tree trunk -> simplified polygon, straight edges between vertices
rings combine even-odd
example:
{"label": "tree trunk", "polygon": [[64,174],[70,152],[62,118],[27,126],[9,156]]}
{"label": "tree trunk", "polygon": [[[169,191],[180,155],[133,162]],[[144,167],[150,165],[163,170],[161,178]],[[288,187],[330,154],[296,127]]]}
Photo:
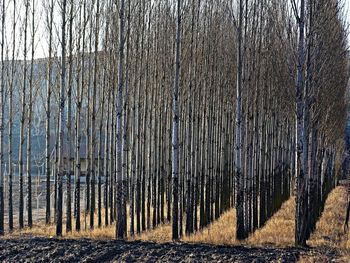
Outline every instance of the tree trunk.
{"label": "tree trunk", "polygon": [[35,22],[34,16],[35,18],[34,0],[33,0],[32,13],[32,25],[31,40],[32,44],[31,55],[31,64],[29,82],[29,98],[28,113],[27,136],[27,159],[26,163],[27,169],[27,207],[28,225],[31,229],[33,223],[32,220],[32,189],[31,180],[32,176],[31,172],[32,168],[31,162],[32,164],[31,155],[32,125],[33,103],[33,81],[34,59],[34,45],[35,27],[34,20]]}
{"label": "tree trunk", "polygon": [[[13,107],[13,94],[14,88],[16,67],[15,60],[16,35],[16,21],[14,18],[13,27],[13,40],[12,47],[13,45],[12,51],[11,74],[11,81],[9,91],[9,125],[8,130],[9,134],[8,137],[9,145],[8,154],[9,176],[8,186],[9,188],[8,202],[9,214],[9,230],[12,231],[13,229],[13,166],[12,162],[13,154],[13,120],[14,116]],[[16,16],[16,0],[13,0],[13,18],[17,17]]]}
{"label": "tree trunk", "polygon": [[19,225],[20,229],[24,227],[24,220],[23,216],[24,210],[24,205],[23,182],[23,173],[24,173],[23,169],[24,161],[23,162],[24,156],[24,143],[25,139],[24,137],[25,121],[26,99],[27,72],[27,32],[28,22],[29,4],[29,0],[27,0],[25,4],[25,11],[24,34],[24,45],[23,76],[22,96],[21,115],[20,134],[19,157],[19,170],[20,190],[19,213]]}
{"label": "tree trunk", "polygon": [[66,213],[66,232],[71,232],[72,228],[71,204],[71,175],[72,167],[71,162],[73,159],[73,148],[72,117],[72,94],[73,72],[73,24],[74,16],[73,18],[74,10],[74,4],[73,0],[71,0],[70,3],[69,29],[69,57],[68,87],[67,95],[68,99],[67,127],[67,144],[68,148],[67,155],[67,175],[66,173],[67,179],[67,190]]}
{"label": "tree trunk", "polygon": [[50,159],[50,134],[51,104],[51,96],[52,90],[51,92],[52,78],[52,45],[53,13],[54,8],[53,5],[53,0],[51,0],[50,4],[48,17],[49,21],[48,20],[49,40],[49,53],[47,69],[47,87],[46,110],[46,125],[45,148],[45,165],[46,171],[45,169],[46,175],[46,221],[45,219],[46,224],[49,224],[51,219],[51,206],[50,208],[51,195],[50,172],[51,174]]}
{"label": "tree trunk", "polygon": [[3,169],[4,157],[3,159],[4,151],[4,121],[5,99],[5,68],[4,59],[5,37],[5,1],[3,0],[2,3],[2,23],[1,52],[1,66],[0,101],[1,105],[0,114],[0,236],[4,235],[4,214],[5,210],[4,205],[4,173]]}
{"label": "tree trunk", "polygon": [[117,239],[124,239],[125,235],[124,231],[123,212],[124,211],[122,208],[123,202],[122,198],[123,194],[123,181],[124,177],[122,167],[123,154],[122,133],[122,127],[123,87],[124,81],[123,77],[124,61],[124,24],[125,2],[124,0],[120,0],[119,21],[119,43],[118,56],[119,60],[118,67],[118,89],[116,111],[116,152],[117,186],[118,189],[117,194],[117,212],[116,235]]}
{"label": "tree trunk", "polygon": [[178,151],[179,147],[178,140],[179,118],[178,100],[180,71],[180,54],[181,20],[181,0],[177,0],[177,18],[176,41],[175,64],[175,73],[173,91],[173,107],[172,140],[172,182],[173,190],[172,195],[173,199],[172,206],[172,240],[178,240],[179,236],[179,221],[178,200],[179,202],[178,193],[178,188],[179,178],[178,156],[179,152]]}
{"label": "tree trunk", "polygon": [[61,41],[61,78],[60,93],[59,122],[59,139],[58,146],[59,144],[58,159],[58,193],[57,202],[56,236],[62,236],[62,227],[63,209],[62,205],[63,199],[63,187],[64,165],[64,125],[65,121],[64,114],[65,101],[66,75],[66,14],[67,0],[62,0],[62,18]]}
{"label": "tree trunk", "polygon": [[307,216],[306,181],[306,172],[304,168],[304,147],[305,147],[304,143],[305,131],[303,123],[304,109],[303,91],[304,89],[303,78],[304,52],[304,28],[305,6],[305,0],[301,0],[300,7],[300,14],[298,19],[299,31],[298,56],[298,63],[296,91],[296,107],[297,135],[296,133],[297,141],[297,164],[299,168],[299,171],[297,175],[296,182],[297,195],[296,196],[296,215],[295,222],[296,226],[295,231],[295,242],[296,246],[306,246],[306,228],[307,224],[306,220]]}
{"label": "tree trunk", "polygon": [[243,0],[239,0],[239,22],[238,29],[237,64],[237,76],[236,99],[236,155],[236,168],[235,175],[237,179],[237,203],[236,205],[237,215],[236,238],[239,240],[246,238],[244,229],[245,229],[243,209],[243,200],[244,190],[243,192],[244,184],[244,176],[242,173],[242,169],[241,165],[242,161],[242,136],[241,138],[242,130],[242,124],[241,101],[242,79],[242,36],[243,14]]}

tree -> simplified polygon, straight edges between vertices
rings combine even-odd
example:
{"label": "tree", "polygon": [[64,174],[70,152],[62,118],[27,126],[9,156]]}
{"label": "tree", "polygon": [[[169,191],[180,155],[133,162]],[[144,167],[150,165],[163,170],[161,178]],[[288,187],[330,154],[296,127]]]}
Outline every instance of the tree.
{"label": "tree", "polygon": [[70,141],[73,140],[72,123],[72,96],[73,74],[73,33],[74,11],[74,1],[72,0],[70,2],[69,27],[69,40],[68,47],[69,51],[68,68],[68,83],[67,97],[68,101],[67,102],[68,106],[67,119],[67,142],[68,146],[66,159],[67,159],[67,191],[66,214],[66,232],[70,232],[72,230],[71,195],[71,174],[73,169],[71,167],[71,161],[73,158],[73,142]]}
{"label": "tree", "polygon": [[237,239],[243,239],[246,237],[244,229],[245,228],[244,223],[243,204],[243,188],[244,176],[246,176],[242,174],[241,162],[242,164],[242,140],[241,136],[242,130],[241,100],[242,80],[242,46],[243,16],[243,0],[239,0],[239,22],[237,30],[237,75],[236,98],[236,138],[235,143],[236,153],[235,164],[236,168],[235,175],[237,183],[237,207],[236,205],[237,213],[237,221],[236,232]]}
{"label": "tree", "polygon": [[5,100],[5,70],[4,59],[5,37],[5,1],[2,1],[2,12],[1,33],[2,31],[1,38],[1,72],[0,95],[0,102],[1,106],[0,113],[0,236],[4,234],[4,213],[5,209],[4,208],[4,174],[3,167],[4,159],[3,161],[4,151],[3,143],[4,137],[4,122]]}
{"label": "tree", "polygon": [[62,24],[61,31],[61,79],[59,97],[59,124],[58,159],[58,192],[57,203],[56,236],[62,236],[62,227],[63,209],[62,205],[63,199],[63,187],[64,165],[64,127],[65,123],[64,112],[65,105],[66,73],[66,18],[67,0],[62,0],[61,5],[61,22]]}
{"label": "tree", "polygon": [[[306,187],[307,172],[305,169],[305,156],[304,146],[305,140],[304,114],[305,108],[304,95],[304,82],[303,78],[304,74],[303,70],[305,53],[304,48],[304,31],[305,21],[304,23],[305,15],[305,1],[301,0],[300,5],[300,13],[297,18],[299,29],[299,33],[298,54],[296,94],[296,112],[297,128],[296,132],[297,144],[296,151],[297,149],[297,163],[299,171],[296,180],[296,220],[295,245],[302,246],[306,245],[306,220],[305,220],[307,213]],[[294,1],[294,7],[296,11],[296,5]]]}
{"label": "tree", "polygon": [[31,48],[31,61],[29,81],[29,94],[28,101],[29,99],[28,108],[28,115],[27,120],[28,118],[27,129],[27,159],[26,163],[27,181],[27,207],[28,225],[31,229],[33,223],[32,214],[32,186],[31,179],[32,181],[32,176],[31,172],[32,168],[31,149],[32,145],[32,126],[33,104],[33,93],[34,89],[33,84],[34,57],[35,53],[35,42],[34,44],[35,36],[35,0],[33,0],[32,5],[32,17]]}
{"label": "tree", "polygon": [[13,153],[13,120],[14,116],[13,111],[13,95],[15,78],[16,66],[15,62],[16,34],[16,0],[14,0],[13,3],[13,33],[12,31],[13,37],[12,50],[11,73],[11,80],[9,90],[9,116],[8,139],[9,146],[8,153],[9,177],[8,183],[9,187],[8,199],[9,219],[9,230],[12,231],[13,229],[13,165],[12,161]]}
{"label": "tree", "polygon": [[[81,227],[80,218],[80,198],[81,188],[80,184],[81,168],[81,157],[80,153],[81,145],[81,120],[82,106],[85,82],[84,80],[85,62],[84,64],[85,40],[86,11],[86,2],[84,2],[83,7],[79,9],[80,13],[79,12],[78,32],[77,51],[80,52],[80,41],[82,41],[82,50],[81,55],[77,56],[77,60],[76,64],[79,65],[79,70],[77,70],[76,77],[77,94],[76,99],[75,128],[75,201],[76,231],[80,231]],[[84,13],[82,16],[82,12]]]}
{"label": "tree", "polygon": [[26,100],[27,75],[27,31],[28,27],[29,5],[29,0],[26,0],[25,5],[25,10],[24,33],[24,48],[23,53],[24,57],[23,62],[23,77],[22,92],[21,96],[22,100],[21,110],[20,131],[19,159],[19,171],[20,189],[19,212],[19,224],[20,228],[24,228],[24,222],[23,215],[24,205],[23,182],[23,176],[24,170],[23,172],[24,146],[25,139],[24,136],[25,122]]}
{"label": "tree", "polygon": [[124,189],[123,184],[124,176],[122,172],[123,147],[122,140],[122,118],[123,92],[124,80],[123,76],[124,64],[124,28],[125,2],[124,0],[120,0],[119,21],[119,41],[118,56],[119,60],[118,65],[118,88],[116,108],[116,150],[117,188],[117,211],[116,236],[119,239],[123,239],[125,236],[124,218],[123,211],[124,213],[123,204],[123,193]]}
{"label": "tree", "polygon": [[172,239],[176,241],[179,237],[179,223],[178,200],[179,202],[178,193],[179,174],[178,163],[178,140],[179,118],[178,99],[179,89],[180,67],[180,54],[181,20],[181,0],[177,0],[177,8],[176,14],[177,18],[176,39],[175,65],[175,70],[173,92],[173,103],[172,140],[172,177],[173,191],[172,195],[173,199],[172,222]]}
{"label": "tree", "polygon": [[50,133],[51,125],[50,127],[51,113],[51,98],[52,88],[51,90],[52,82],[52,54],[53,20],[54,4],[54,0],[51,0],[49,7],[47,9],[48,14],[47,15],[47,25],[49,36],[48,64],[47,67],[47,83],[46,106],[46,123],[45,127],[46,131],[45,140],[45,165],[46,171],[45,169],[46,177],[46,217],[45,221],[48,225],[50,222],[51,216],[50,197],[51,193],[50,176],[51,171],[50,166],[51,166],[50,159],[50,139],[51,131]]}
{"label": "tree", "polygon": [[[95,162],[96,156],[96,130],[95,126],[96,120],[96,96],[98,77],[97,78],[98,70],[98,53],[97,48],[98,50],[99,28],[99,17],[100,7],[99,0],[97,0],[96,12],[95,31],[95,59],[93,80],[92,103],[91,128],[91,134],[90,141],[91,145],[90,152],[91,168],[92,166],[91,173],[91,178],[90,176],[91,181],[90,186],[91,184],[91,194],[90,217],[90,229],[93,229],[94,225],[95,198],[95,192],[96,178],[95,180],[96,168]],[[93,28],[92,24],[90,28]]]}

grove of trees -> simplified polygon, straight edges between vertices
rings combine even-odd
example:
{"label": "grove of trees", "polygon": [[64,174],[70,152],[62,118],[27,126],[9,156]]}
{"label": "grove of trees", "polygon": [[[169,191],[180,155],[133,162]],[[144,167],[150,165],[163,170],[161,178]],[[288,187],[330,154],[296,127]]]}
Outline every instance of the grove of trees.
{"label": "grove of trees", "polygon": [[[292,196],[296,196],[295,235],[296,245],[304,246],[322,212],[326,197],[335,184],[343,155],[347,107],[345,99],[348,76],[347,45],[347,30],[344,20],[344,9],[342,0],[111,0],[1,0],[0,139],[0,235],[15,228],[33,225],[32,174],[34,160],[44,166],[46,224],[56,223],[56,236],[63,235],[63,221],[67,231],[81,231],[83,216],[85,228],[93,229],[115,223],[117,239],[124,239],[171,221],[173,240],[202,230],[230,208],[236,207],[237,239],[243,240],[260,227]],[[44,58],[36,59],[38,46],[44,46]],[[43,141],[42,146],[32,150],[38,135]],[[13,190],[18,180],[18,192]],[[5,178],[8,186],[4,192]]]}

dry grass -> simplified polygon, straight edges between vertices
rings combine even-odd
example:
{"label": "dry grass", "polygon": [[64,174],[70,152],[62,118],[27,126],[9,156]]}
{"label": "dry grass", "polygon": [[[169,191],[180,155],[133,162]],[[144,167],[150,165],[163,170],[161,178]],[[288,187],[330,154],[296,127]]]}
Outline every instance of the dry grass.
{"label": "dry grass", "polygon": [[[236,219],[235,209],[232,209],[221,215],[219,219],[213,222],[206,228],[197,232],[190,236],[183,236],[181,239],[182,242],[195,243],[202,243],[218,245],[231,245],[238,244],[235,237],[236,229]],[[160,225],[157,228],[144,232],[139,235],[131,239],[138,240],[151,241],[159,243],[170,242],[172,241],[172,233],[171,224],[170,223],[166,224]],[[185,220],[183,220],[183,229],[185,229]]]}
{"label": "dry grass", "polygon": [[[97,228],[98,216],[96,213],[94,217],[95,227],[93,230],[90,230],[89,225],[89,215],[86,216],[86,225],[85,222],[85,217],[83,213],[81,216],[81,231],[79,232],[75,231],[75,219],[72,219],[72,229],[74,230],[68,233],[66,232],[65,221],[63,225],[63,234],[62,232],[64,238],[71,238],[75,239],[84,238],[89,238],[98,240],[109,239],[113,239],[115,236],[115,226],[114,224],[106,226],[104,224],[101,228]],[[26,235],[31,236],[50,237],[54,237],[55,235],[56,228],[55,224],[45,225],[43,221],[39,221],[34,223],[32,228],[27,227],[21,230],[17,229],[7,236],[13,236],[13,237]],[[104,211],[102,211],[102,220],[104,223]]]}
{"label": "dry grass", "polygon": [[317,222],[315,231],[311,235],[308,244],[312,246],[327,246],[337,248],[350,249],[349,233],[344,233],[344,226],[346,210],[347,200],[347,191],[345,187],[339,186],[332,191],[329,195],[327,199],[323,213],[319,221]]}
{"label": "dry grass", "polygon": [[266,223],[265,226],[257,230],[249,237],[247,241],[249,244],[260,245],[272,245],[280,247],[292,246],[294,245],[295,217],[295,199],[296,198],[292,197],[283,204],[280,210],[275,213]]}
{"label": "dry grass", "polygon": [[[347,191],[345,187],[339,186],[334,189],[329,195],[326,201],[324,210],[322,215],[318,222],[317,222],[315,231],[311,234],[310,238],[307,243],[311,246],[316,247],[328,247],[336,249],[341,252],[341,256],[337,262],[350,262],[350,251],[349,230],[346,234],[343,227],[345,220],[346,207],[347,203]],[[299,263],[328,262],[327,259],[318,257],[300,257]]]}
{"label": "dry grass", "polygon": [[150,241],[160,243],[171,242],[172,240],[172,229],[171,224],[162,224],[155,228],[141,233],[141,234],[129,239],[132,240],[137,240]]}
{"label": "dry grass", "polygon": [[295,210],[293,197],[283,204],[282,208],[269,220],[263,228],[256,231],[246,241],[240,242],[236,239],[236,213],[235,209],[232,209],[223,214],[219,219],[208,226],[207,228],[200,231],[191,236],[183,238],[183,241],[194,243],[204,243],[218,245],[235,245],[239,244],[260,245],[289,246],[293,246],[294,242],[294,218]]}
{"label": "dry grass", "polygon": [[236,214],[235,209],[231,209],[223,214],[220,218],[212,223],[206,228],[190,236],[182,238],[183,242],[200,243],[204,243],[218,245],[233,245],[237,244],[236,235],[235,237],[236,231]]}
{"label": "dry grass", "polygon": [[[314,232],[308,242],[309,245],[316,247],[325,246],[329,246],[337,249],[342,248],[346,248],[346,250],[342,250],[341,257],[338,262],[350,262],[349,251],[350,240],[348,238],[350,233],[344,234],[343,227],[347,198],[346,188],[342,187],[336,187],[330,194],[325,205],[325,210],[317,224]],[[295,198],[291,198],[283,204],[280,210],[275,213],[271,219],[266,222],[265,226],[257,230],[245,241],[240,243],[243,244],[264,246],[289,247],[294,246],[295,216]],[[217,221],[212,223],[209,227],[189,237],[184,237],[182,241],[196,243],[202,243],[226,245],[235,245],[240,244],[235,237],[235,209],[231,209],[220,217]],[[325,255],[320,255],[318,252],[314,255],[310,254],[302,256],[298,262],[328,262],[329,258]],[[328,241],[323,237],[333,237],[334,241]]]}
{"label": "dry grass", "polygon": [[[271,219],[267,221],[264,227],[256,231],[248,239],[243,242],[238,242],[235,237],[236,229],[236,219],[235,209],[231,209],[225,213],[217,220],[204,229],[190,236],[184,236],[181,241],[192,243],[204,243],[218,245],[239,245],[237,244],[267,246],[286,247],[294,245],[294,235],[295,199],[291,198],[283,204],[281,208]],[[327,200],[323,214],[316,226],[316,229],[307,244],[315,247],[326,246],[336,248],[342,248],[345,253],[350,249],[349,233],[344,234],[343,227],[347,197],[345,188],[340,186],[334,189],[330,194]],[[115,238],[115,225],[104,226],[101,228],[89,229],[85,230],[84,217],[82,215],[82,231],[78,232],[74,231],[70,233],[66,233],[64,227],[63,232],[64,238],[88,238],[100,240]],[[146,231],[136,236],[127,238],[130,240],[137,240],[152,241],[160,243],[171,242],[171,224],[163,224],[154,229]],[[34,236],[54,237],[55,233],[55,225],[45,226],[39,222],[30,229],[16,230],[10,235],[15,236],[29,235]],[[323,262],[321,257],[302,257],[300,262]],[[97,215],[95,215],[95,222],[97,222]],[[89,217],[86,217],[87,223],[89,222]]]}
{"label": "dry grass", "polygon": [[[347,198],[346,189],[340,185],[334,189],[330,194],[325,205],[325,210],[317,224],[314,232],[307,244],[315,247],[320,246],[330,246],[336,248],[350,248],[350,241],[348,237],[349,233],[344,234],[343,227]],[[247,240],[243,242],[244,244],[264,246],[265,245],[271,245],[279,247],[285,247],[294,246],[295,218],[295,199],[293,196],[283,204],[280,210],[275,213],[266,223],[262,228],[255,231]],[[183,241],[187,242],[200,243],[218,244],[235,245],[239,243],[235,237],[235,209],[232,209],[222,215],[218,220],[214,222],[205,229],[189,237],[184,237]]]}
{"label": "dry grass", "polygon": [[[76,219],[72,218],[72,227],[73,231],[67,233],[65,226],[65,217],[63,223],[63,232],[62,234],[63,238],[73,238],[71,239],[87,238],[97,240],[106,240],[115,238],[115,223],[106,226],[104,223],[105,214],[105,210],[103,208],[101,212],[102,216],[102,226],[100,229],[98,226],[98,215],[99,214],[95,213],[94,218],[95,228],[91,230],[89,226],[89,222],[90,218],[89,214],[81,214],[81,231],[79,232],[75,231],[75,220]],[[45,225],[44,221],[41,220],[34,223],[32,228],[25,227],[23,230],[15,229],[11,234],[5,235],[8,237],[16,237],[25,235],[30,236],[50,237],[54,237],[55,235],[56,228],[55,224]],[[159,242],[171,242],[171,227],[169,224],[165,224],[157,227],[157,228],[143,232],[130,238],[130,233],[128,228],[128,235],[128,240],[141,240]],[[129,216],[129,207],[127,207],[127,213]],[[130,218],[128,218],[128,226],[129,227],[130,221]],[[136,216],[134,221],[136,229]],[[151,216],[153,211],[151,207]]]}

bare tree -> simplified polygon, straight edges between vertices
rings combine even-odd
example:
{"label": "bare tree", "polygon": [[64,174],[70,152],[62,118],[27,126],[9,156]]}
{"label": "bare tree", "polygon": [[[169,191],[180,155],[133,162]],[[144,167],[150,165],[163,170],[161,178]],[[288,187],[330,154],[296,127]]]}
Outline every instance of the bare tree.
{"label": "bare tree", "polygon": [[19,224],[20,228],[24,228],[24,220],[23,216],[24,210],[24,205],[23,182],[23,176],[24,170],[23,172],[24,145],[25,139],[24,135],[25,123],[26,99],[27,74],[27,33],[28,27],[29,5],[29,0],[26,0],[25,5],[25,10],[24,33],[24,48],[23,53],[24,57],[23,62],[23,77],[22,92],[21,96],[22,98],[21,113],[20,134],[19,157],[19,171],[20,189],[19,212]]}
{"label": "bare tree", "polygon": [[9,178],[8,182],[9,186],[8,200],[9,218],[9,230],[12,231],[13,229],[13,162],[12,164],[13,158],[13,120],[14,116],[13,107],[13,90],[14,92],[16,66],[15,61],[16,39],[16,0],[13,0],[13,30],[12,34],[13,39],[12,48],[11,74],[11,80],[9,90],[9,116],[8,139],[9,147],[8,152]]}
{"label": "bare tree", "polygon": [[72,95],[73,73],[73,32],[74,12],[74,8],[75,8],[73,0],[71,0],[70,3],[69,26],[69,39],[68,48],[69,52],[68,67],[68,83],[67,97],[68,101],[67,102],[68,106],[67,119],[67,158],[67,188],[66,221],[66,231],[69,232],[72,230],[72,226],[71,195],[71,172],[72,174],[71,160],[73,160],[73,144],[72,139],[73,141],[72,122]]}
{"label": "bare tree", "polygon": [[51,214],[50,199],[51,194],[50,175],[51,171],[50,166],[51,166],[50,159],[50,137],[51,133],[50,129],[51,129],[50,123],[51,119],[51,109],[52,77],[52,60],[53,24],[54,0],[51,0],[48,8],[47,9],[48,14],[47,15],[47,24],[49,36],[48,64],[47,67],[47,83],[46,106],[46,125],[45,130],[46,128],[45,145],[45,165],[46,171],[45,169],[46,177],[46,221],[45,219],[46,224],[50,224]]}
{"label": "bare tree", "polygon": [[[303,220],[307,212],[307,200],[305,199],[306,195],[306,180],[307,172],[304,166],[305,165],[304,158],[305,153],[304,149],[305,145],[304,146],[305,133],[303,120],[305,107],[304,106],[304,82],[303,78],[304,74],[303,70],[305,53],[304,48],[304,31],[305,21],[304,23],[305,15],[305,1],[301,0],[300,5],[300,13],[297,18],[299,29],[298,58],[298,63],[296,91],[296,104],[297,110],[296,114],[297,126],[296,135],[297,141],[297,145],[296,149],[297,153],[297,162],[299,169],[296,180],[296,187],[297,191],[296,196],[296,224],[295,241],[296,245],[300,245],[304,246],[306,243],[306,222]],[[296,5],[294,1],[294,8],[296,8]]]}
{"label": "bare tree", "polygon": [[117,220],[116,229],[116,237],[119,239],[123,239],[125,236],[125,232],[123,211],[123,194],[124,188],[123,184],[124,176],[122,172],[123,147],[122,140],[122,118],[123,92],[124,80],[123,76],[124,64],[124,28],[125,22],[124,18],[125,14],[125,0],[120,0],[119,7],[119,41],[118,56],[119,60],[118,67],[118,88],[116,108],[116,151],[117,187],[118,188],[117,195],[117,206],[118,216]]}
{"label": "bare tree", "polygon": [[0,113],[0,236],[4,234],[4,214],[5,210],[4,207],[4,174],[3,167],[4,159],[3,161],[4,151],[3,143],[4,137],[4,122],[5,100],[5,66],[4,62],[5,36],[5,1],[2,1],[2,20],[1,25],[2,31],[1,29],[2,34],[1,41],[1,72],[0,95],[0,102],[1,106]]}
{"label": "bare tree", "polygon": [[29,86],[29,94],[28,101],[29,99],[28,108],[28,115],[27,120],[28,118],[27,129],[27,159],[26,163],[27,181],[27,205],[28,227],[32,227],[33,222],[32,215],[32,173],[31,175],[32,165],[31,151],[32,143],[32,127],[33,105],[33,93],[34,89],[33,82],[34,66],[35,44],[34,39],[35,41],[35,0],[33,0],[32,5],[32,13],[31,48],[31,63],[30,67]]}
{"label": "bare tree", "polygon": [[179,89],[180,67],[180,55],[181,21],[181,0],[177,0],[177,18],[176,41],[175,64],[175,71],[173,91],[173,111],[172,144],[172,173],[173,195],[172,226],[172,239],[176,241],[179,237],[179,225],[178,202],[179,201],[178,194],[178,186],[179,180],[178,175],[178,146],[179,148],[178,141],[179,117],[178,100]]}
{"label": "bare tree", "polygon": [[61,5],[61,21],[62,25],[61,32],[61,78],[59,98],[59,139],[58,143],[59,147],[58,152],[58,189],[57,193],[58,195],[57,199],[57,203],[56,236],[62,236],[62,225],[63,209],[62,205],[63,199],[63,178],[65,170],[64,169],[64,130],[65,120],[64,116],[65,100],[66,78],[66,18],[67,0],[62,0]]}
{"label": "bare tree", "polygon": [[235,144],[236,152],[235,165],[236,169],[235,174],[237,182],[237,220],[236,232],[237,239],[244,239],[245,237],[244,222],[243,205],[243,188],[244,176],[242,173],[241,162],[242,164],[242,140],[241,136],[242,130],[241,100],[242,80],[242,68],[243,64],[242,57],[242,47],[243,39],[242,41],[243,23],[243,0],[239,0],[239,22],[237,30],[238,33],[237,38],[237,76],[236,99],[236,137]]}

